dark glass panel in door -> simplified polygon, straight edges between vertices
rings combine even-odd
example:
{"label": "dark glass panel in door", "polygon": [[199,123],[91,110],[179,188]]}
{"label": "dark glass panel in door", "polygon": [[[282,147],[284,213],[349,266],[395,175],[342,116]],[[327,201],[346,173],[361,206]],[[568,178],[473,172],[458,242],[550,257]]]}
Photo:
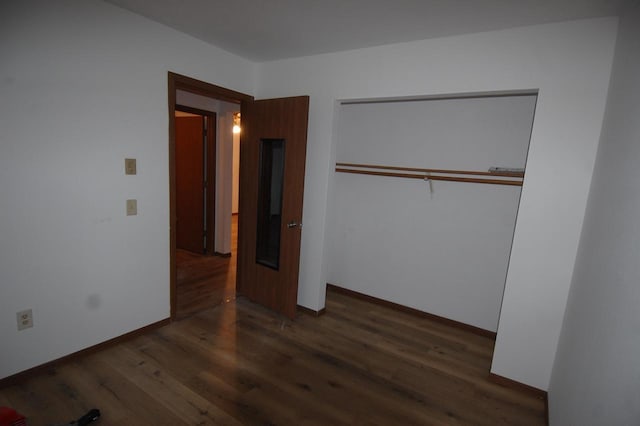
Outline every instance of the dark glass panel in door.
{"label": "dark glass panel in door", "polygon": [[284,179],[285,139],[261,139],[260,144],[258,202],[256,252],[256,262],[276,270],[279,270],[282,214],[283,186]]}

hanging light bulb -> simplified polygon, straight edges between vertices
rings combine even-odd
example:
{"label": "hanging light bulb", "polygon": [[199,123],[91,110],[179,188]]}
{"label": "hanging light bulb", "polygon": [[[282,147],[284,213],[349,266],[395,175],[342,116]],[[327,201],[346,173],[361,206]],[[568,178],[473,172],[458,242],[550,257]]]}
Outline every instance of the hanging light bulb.
{"label": "hanging light bulb", "polygon": [[237,112],[233,114],[233,130],[232,130],[234,134],[237,134],[241,132],[240,121],[240,112]]}

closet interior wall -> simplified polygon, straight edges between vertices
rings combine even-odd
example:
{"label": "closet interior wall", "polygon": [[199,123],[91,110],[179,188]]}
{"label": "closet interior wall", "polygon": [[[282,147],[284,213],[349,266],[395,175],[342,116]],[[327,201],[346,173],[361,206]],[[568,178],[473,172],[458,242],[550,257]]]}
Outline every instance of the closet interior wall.
{"label": "closet interior wall", "polygon": [[[496,331],[519,201],[522,187],[459,182],[433,181],[430,186],[426,181],[393,177],[336,173],[329,205],[328,277],[331,284],[491,331]],[[533,94],[518,95],[373,102],[343,102],[337,106],[336,162],[402,167],[486,171],[491,167],[525,168],[526,160],[537,96]]]}

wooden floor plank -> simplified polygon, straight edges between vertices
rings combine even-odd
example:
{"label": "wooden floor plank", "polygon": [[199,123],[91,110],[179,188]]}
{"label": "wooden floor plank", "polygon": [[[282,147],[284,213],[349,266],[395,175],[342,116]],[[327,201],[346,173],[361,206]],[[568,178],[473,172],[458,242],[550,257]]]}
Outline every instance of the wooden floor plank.
{"label": "wooden floor plank", "polygon": [[200,395],[192,391],[186,386],[167,372],[167,367],[157,364],[154,360],[139,353],[132,351],[123,344],[105,351],[104,361],[108,363],[115,369],[137,385],[144,388],[148,394],[160,404],[168,409],[187,424],[195,424],[202,425],[209,424],[232,425],[241,425],[238,421],[225,413],[218,407],[214,405]]}
{"label": "wooden floor plank", "polygon": [[[287,341],[287,346],[300,348],[303,356],[305,352],[311,355],[305,362],[314,366],[314,371],[322,370],[335,379],[329,384],[333,387],[343,388],[349,384],[353,386],[349,396],[350,400],[358,400],[358,391],[364,391],[369,402],[375,403],[377,416],[387,416],[403,424],[420,424],[431,423],[456,424],[450,412],[427,395],[418,393],[393,380],[399,359],[387,356],[375,350],[373,346],[342,336],[337,345],[326,345],[327,334],[336,332],[331,327],[324,329],[315,329],[303,336],[298,330],[297,340],[288,340],[284,335],[280,338]],[[258,328],[263,324],[269,324],[262,318],[254,318],[258,321],[253,326]],[[323,322],[324,318],[319,321],[309,318],[313,323]],[[262,335],[268,335],[267,330],[262,330]],[[291,332],[296,333],[295,323]],[[279,331],[276,327],[272,332]]]}
{"label": "wooden floor plank", "polygon": [[232,215],[231,226],[231,251],[229,257],[214,255],[205,255],[178,249],[176,253],[176,272],[177,276],[176,285],[177,308],[176,313],[177,318],[185,318],[205,309],[214,307],[231,300],[235,299],[236,291],[237,241],[238,215]]}
{"label": "wooden floor plank", "polygon": [[319,317],[300,315],[294,320],[286,319],[242,298],[191,315],[166,326],[74,361],[63,364],[0,391],[0,403],[11,406],[29,417],[30,425],[45,425],[70,421],[92,407],[101,408],[103,425],[176,425],[215,424],[284,425],[390,425],[545,425],[544,401],[533,395],[500,386],[488,380],[493,340],[445,325],[330,291],[327,295],[327,313]]}

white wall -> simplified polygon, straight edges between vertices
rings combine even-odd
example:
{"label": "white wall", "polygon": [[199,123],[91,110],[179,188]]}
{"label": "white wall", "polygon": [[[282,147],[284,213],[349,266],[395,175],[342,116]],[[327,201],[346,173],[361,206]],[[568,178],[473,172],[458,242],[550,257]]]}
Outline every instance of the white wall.
{"label": "white wall", "polygon": [[[169,317],[169,206],[167,70],[251,94],[255,83],[255,64],[113,6],[95,0],[62,0],[54,2],[46,1],[1,2],[0,11],[0,200],[0,339],[0,377],[4,377]],[[35,328],[16,332],[16,311],[33,308]],[[138,176],[124,176],[124,157],[137,158]],[[125,217],[125,199],[138,199],[138,216]]]}
{"label": "white wall", "polygon": [[[180,90],[176,90],[176,104],[216,113],[216,186],[215,190],[214,247],[215,252],[225,254],[231,253],[231,218],[234,206],[234,187],[234,176],[237,172],[234,168],[234,151],[236,142],[240,139],[232,133],[233,113],[240,111],[240,105],[207,97]],[[235,203],[237,213],[237,197]]]}
{"label": "white wall", "polygon": [[327,203],[334,185],[333,169],[335,158],[334,118],[336,99],[392,97],[505,90],[540,89],[522,196],[502,308],[492,372],[543,389],[547,389],[568,293],[604,109],[617,26],[615,17],[536,26],[414,42],[259,64],[257,94],[261,98],[310,94],[310,111],[300,273],[298,303],[313,309],[322,309],[327,278],[326,230],[333,225],[327,218]]}
{"label": "white wall", "polygon": [[640,3],[633,6],[629,5],[621,17],[606,115],[597,158],[579,251],[549,393],[550,423],[556,425],[640,425],[640,279],[640,229],[638,222],[640,215],[640,172],[637,162],[640,157],[640,16]]}
{"label": "white wall", "polygon": [[[329,204],[327,276],[329,283],[496,332],[521,187],[435,181],[431,184],[435,193],[430,194],[429,186],[425,181],[346,174],[336,174],[333,196]],[[535,106],[536,95],[522,96],[344,104],[337,109],[337,162],[442,169],[487,171],[492,166],[524,168]]]}

